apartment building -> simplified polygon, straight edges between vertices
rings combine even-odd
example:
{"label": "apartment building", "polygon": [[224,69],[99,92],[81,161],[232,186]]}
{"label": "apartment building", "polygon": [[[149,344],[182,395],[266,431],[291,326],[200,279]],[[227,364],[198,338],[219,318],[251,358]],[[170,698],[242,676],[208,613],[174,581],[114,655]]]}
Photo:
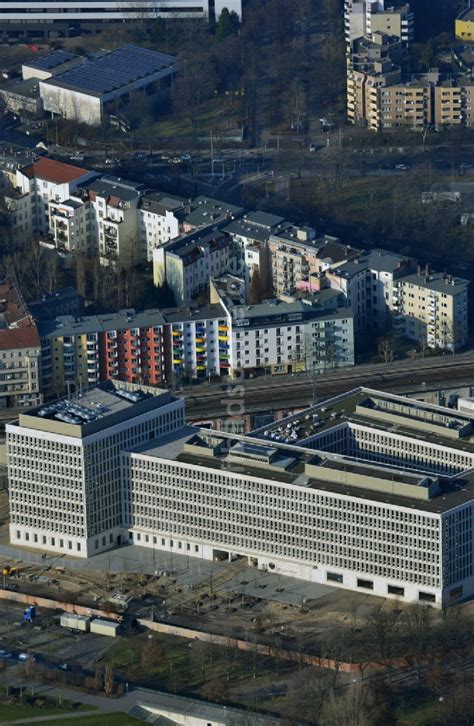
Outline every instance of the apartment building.
{"label": "apartment building", "polygon": [[142,261],[141,253],[142,251],[139,238],[138,207],[144,188],[142,184],[123,180],[119,178],[109,176],[98,179],[87,186],[88,195],[92,208],[93,234],[98,243],[98,251],[101,264],[106,265],[119,265],[125,267],[135,265]]}
{"label": "apartment building", "polygon": [[104,23],[136,22],[138,18],[159,18],[176,20],[185,19],[208,19],[214,21],[218,19],[224,7],[236,11],[240,17],[243,10],[241,0],[153,0],[135,0],[133,4],[124,3],[119,0],[103,0],[99,2],[90,2],[90,0],[78,0],[74,3],[65,5],[57,0],[47,0],[39,4],[33,0],[6,0],[3,4],[0,31],[4,36],[17,37],[26,39],[42,37],[47,38],[67,37],[78,32],[102,32]]}
{"label": "apartment building", "polygon": [[103,266],[116,265],[126,267],[146,260],[139,222],[138,208],[144,189],[143,185],[110,176],[103,176],[80,185],[74,194],[63,200],[49,202],[49,231],[54,245],[61,253],[96,255]]}
{"label": "apartment building", "polygon": [[152,192],[142,196],[139,203],[139,228],[142,247],[142,258],[149,262],[153,262],[153,251],[155,247],[160,247],[170,240],[177,238],[183,231],[182,224],[185,214],[185,208],[188,203],[186,199],[158,192]]}
{"label": "apartment building", "polygon": [[230,356],[230,323],[225,310],[220,302],[194,308],[188,308],[166,309],[163,313],[166,324],[168,358],[171,372],[170,381],[172,385],[192,382],[193,379],[227,376],[231,365]]}
{"label": "apartment building", "polygon": [[42,157],[31,164],[16,171],[14,189],[6,194],[5,203],[12,216],[12,231],[15,239],[22,241],[28,240],[37,235],[48,235],[50,227],[50,219],[49,204],[66,200],[76,191],[81,182],[87,182],[98,175],[92,171],[48,158]]}
{"label": "apartment building", "polygon": [[0,314],[2,322],[0,329],[0,408],[26,408],[41,403],[42,397],[40,374],[41,348],[37,327],[28,309],[14,280],[8,278],[0,282]]}
{"label": "apartment building", "polygon": [[394,3],[386,7],[384,0],[344,0],[344,15],[345,37],[348,48],[353,41],[363,37],[371,38],[374,33],[381,32],[396,37],[406,44],[411,43],[414,38],[414,16],[408,4],[404,3],[398,5]]}
{"label": "apartment building", "polygon": [[166,280],[173,293],[178,306],[189,305],[193,299],[201,292],[206,290],[212,277],[218,277],[230,271],[233,254],[230,236],[215,227],[182,235],[177,239],[153,250],[153,273],[155,286],[160,286]]}
{"label": "apartment building", "polygon": [[469,2],[469,7],[462,11],[455,21],[455,35],[458,39],[470,42],[474,41],[474,9]]}
{"label": "apartment building", "polygon": [[[321,373],[329,369],[354,365],[354,342],[352,313],[349,308],[341,306],[339,296],[330,291],[299,300],[266,300],[260,304],[246,305],[236,305],[227,297],[220,298],[229,318],[230,370],[231,377],[243,371],[247,373],[260,370],[276,374],[304,371]],[[336,297],[339,305],[333,304]]]}
{"label": "apartment building", "polygon": [[408,44],[414,41],[414,15],[408,4],[402,4],[397,7],[392,5],[376,12],[370,14],[370,35],[378,32],[399,38],[403,43]]}
{"label": "apartment building", "polygon": [[316,239],[316,233],[313,228],[287,224],[284,228],[277,230],[270,235],[268,242],[271,264],[271,277],[273,292],[276,296],[293,291],[301,280],[307,279],[308,275],[317,270],[316,260],[317,256],[317,251],[321,241]]}
{"label": "apartment building", "polygon": [[269,240],[272,235],[292,226],[290,222],[279,216],[260,211],[246,213],[243,217],[233,221],[223,228],[232,239],[235,252],[235,268],[231,272],[239,275],[244,279],[247,292],[254,271],[258,269],[263,291],[271,291],[272,285],[272,274],[269,244]]}
{"label": "apartment building", "polygon": [[362,69],[356,69],[349,66],[347,72],[347,117],[349,122],[361,126],[366,126],[371,130],[379,130],[380,126],[383,106],[380,100],[381,94],[381,89],[400,82],[401,76],[400,67],[394,65],[390,59],[383,59],[367,65]]}
{"label": "apartment building", "polygon": [[394,331],[399,335],[403,335],[416,341],[427,347],[455,351],[466,345],[468,333],[468,280],[441,273],[431,272],[428,267],[424,272],[419,268],[417,273],[402,278],[396,282],[393,292],[394,306]]}
{"label": "apartment building", "polygon": [[152,309],[140,312],[131,309],[98,316],[62,316],[50,321],[40,321],[38,325],[42,349],[42,377],[44,394],[48,396],[61,395],[67,390],[86,388],[102,381],[113,380],[150,385],[164,385],[167,379],[165,340],[165,321],[160,311]]}
{"label": "apartment building", "polygon": [[95,212],[85,189],[79,189],[72,195],[64,200],[49,202],[49,231],[52,237],[52,241],[56,249],[61,253],[86,255],[98,253],[98,248],[96,235]]}
{"label": "apartment building", "polygon": [[31,409],[6,427],[10,507],[10,541],[34,549],[85,558],[120,545],[123,541],[123,501],[120,455],[121,451],[182,427],[184,423],[184,404],[166,391],[123,384],[108,383],[90,389],[80,396]]}
{"label": "apartment building", "polygon": [[463,125],[472,126],[472,102],[474,98],[474,84],[470,78],[463,76],[444,78],[436,69],[416,78],[402,79],[399,67],[393,65],[392,60],[386,59],[354,68],[349,66],[347,74],[347,115],[350,122],[359,125],[364,125],[375,131],[396,128],[413,128],[421,130],[429,126],[438,128]]}

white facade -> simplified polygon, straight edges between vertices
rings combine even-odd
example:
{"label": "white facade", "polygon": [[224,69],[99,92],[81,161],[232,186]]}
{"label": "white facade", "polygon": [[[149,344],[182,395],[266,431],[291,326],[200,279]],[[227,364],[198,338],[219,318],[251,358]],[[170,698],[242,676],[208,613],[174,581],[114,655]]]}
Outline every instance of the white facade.
{"label": "white facade", "polygon": [[138,210],[140,239],[143,250],[143,258],[149,262],[153,262],[153,251],[155,247],[159,247],[176,238],[180,235],[181,231],[180,213],[185,203],[184,199],[175,198],[159,193],[152,193],[142,197]]}
{"label": "white facade", "polygon": [[[122,533],[122,484],[120,474],[120,450],[126,446],[137,445],[157,435],[162,435],[178,428],[184,424],[184,404],[165,393],[155,397],[156,406],[130,405],[130,413],[125,411],[127,417],[112,415],[108,426],[106,417],[90,424],[77,425],[39,417],[35,408],[31,415],[21,415],[18,422],[6,425],[10,504],[10,539],[13,544],[80,557],[87,557],[120,544]],[[96,390],[90,398],[82,398],[77,402],[92,410],[100,394]],[[110,401],[101,397],[107,408]]]}
{"label": "white facade", "polygon": [[[193,378],[218,376],[228,373],[229,365],[229,332],[229,323],[224,310],[219,305],[209,306],[208,316],[201,312],[198,319],[191,319],[184,315],[180,321],[172,322],[168,317],[169,327],[172,371],[174,381],[187,383]],[[211,318],[211,307],[215,308]]]}
{"label": "white facade", "polygon": [[97,246],[93,227],[92,206],[89,201],[78,197],[73,197],[61,202],[49,201],[50,231],[53,236],[55,245],[59,249],[74,254],[97,253]]}
{"label": "white facade", "polygon": [[[257,568],[369,594],[439,607],[474,595],[474,453],[469,444],[474,424],[472,415],[395,395],[359,388],[254,432],[246,437],[184,426],[184,404],[168,394],[142,400],[101,419],[79,425],[39,417],[36,409],[7,426],[11,518],[10,533],[12,544],[86,557],[125,542],[212,560],[221,555],[246,557]],[[96,388],[78,403],[91,407],[100,389]]]}
{"label": "white facade", "polygon": [[214,4],[209,0],[156,0],[151,2],[147,0],[136,0],[132,5],[116,0],[73,0],[66,6],[57,0],[47,0],[39,4],[33,0],[20,1],[16,0],[8,0],[2,4],[3,11],[1,21],[2,28],[7,30],[7,23],[16,28],[19,23],[38,26],[47,23],[54,30],[54,23],[87,25],[87,21],[104,22],[114,22],[128,20],[135,21],[142,16],[146,18],[197,18],[212,15],[212,7],[215,6],[215,17],[218,18],[224,6],[242,16],[241,0],[216,0]]}

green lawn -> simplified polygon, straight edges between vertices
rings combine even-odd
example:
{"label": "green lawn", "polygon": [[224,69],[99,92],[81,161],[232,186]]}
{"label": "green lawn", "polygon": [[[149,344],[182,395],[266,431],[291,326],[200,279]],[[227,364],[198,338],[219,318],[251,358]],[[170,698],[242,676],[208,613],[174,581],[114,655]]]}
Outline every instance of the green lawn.
{"label": "green lawn", "polygon": [[[136,726],[142,722],[124,713],[102,713],[102,714],[95,716],[84,717],[77,720],[73,719],[68,720],[66,723],[71,723],[71,726],[75,723],[80,723],[80,726]],[[52,720],[41,722],[41,726],[58,726],[59,720]]]}
{"label": "green lawn", "polygon": [[24,703],[9,704],[0,702],[0,722],[9,721],[20,719],[57,715],[64,713],[77,712],[88,710],[94,710],[94,707],[81,704],[75,707],[69,702],[65,702],[61,705],[57,704],[51,699],[44,698],[44,706],[37,706]]}

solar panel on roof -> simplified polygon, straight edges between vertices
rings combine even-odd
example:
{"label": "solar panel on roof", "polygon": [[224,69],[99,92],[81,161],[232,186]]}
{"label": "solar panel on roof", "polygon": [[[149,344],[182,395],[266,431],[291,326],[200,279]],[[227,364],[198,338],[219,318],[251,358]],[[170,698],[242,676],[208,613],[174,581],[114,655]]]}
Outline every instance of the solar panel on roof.
{"label": "solar panel on roof", "polygon": [[61,73],[55,77],[54,82],[102,94],[109,92],[171,66],[175,63],[175,57],[154,51],[133,46],[123,46],[123,47],[99,57],[89,60],[82,65]]}
{"label": "solar panel on roof", "polygon": [[50,53],[42,57],[40,57],[32,61],[30,65],[36,68],[41,69],[47,70],[56,67],[61,64],[73,59],[75,55],[66,51],[58,50]]}

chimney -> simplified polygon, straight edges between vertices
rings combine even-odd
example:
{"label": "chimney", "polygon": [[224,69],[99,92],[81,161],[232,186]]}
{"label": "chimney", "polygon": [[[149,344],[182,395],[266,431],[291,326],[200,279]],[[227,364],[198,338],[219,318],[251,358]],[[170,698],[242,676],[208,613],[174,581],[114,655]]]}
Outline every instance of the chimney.
{"label": "chimney", "polygon": [[421,277],[421,267],[418,263],[417,268],[417,276]]}

